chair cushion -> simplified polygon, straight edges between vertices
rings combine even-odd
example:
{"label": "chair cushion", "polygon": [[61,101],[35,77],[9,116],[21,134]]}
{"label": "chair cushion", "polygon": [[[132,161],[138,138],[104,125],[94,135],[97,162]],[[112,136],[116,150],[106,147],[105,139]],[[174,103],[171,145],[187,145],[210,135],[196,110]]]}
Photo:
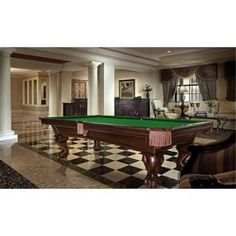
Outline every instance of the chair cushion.
{"label": "chair cushion", "polygon": [[218,114],[234,114],[235,116],[235,108],[236,102],[232,101],[225,101],[221,100],[219,104],[219,109]]}
{"label": "chair cushion", "polygon": [[179,118],[179,114],[175,113],[173,113],[165,112],[166,117],[170,119],[175,119]]}

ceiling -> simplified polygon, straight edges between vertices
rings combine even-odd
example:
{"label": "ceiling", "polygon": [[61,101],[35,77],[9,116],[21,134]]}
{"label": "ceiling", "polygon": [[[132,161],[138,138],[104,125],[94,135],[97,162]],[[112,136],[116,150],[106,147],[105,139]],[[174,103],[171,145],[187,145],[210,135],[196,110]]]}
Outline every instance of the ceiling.
{"label": "ceiling", "polygon": [[235,60],[235,48],[199,48],[195,47],[191,48],[167,47],[107,47],[91,48],[93,47],[85,48],[76,47],[72,48],[15,48],[12,57],[12,67],[17,68],[26,69],[28,70],[20,70],[14,69],[12,72],[14,75],[32,73],[32,71],[53,71],[58,70],[77,71],[86,69],[89,62],[91,61],[95,61],[114,64],[117,70],[122,69],[136,71],[150,71],[160,69],[178,67],[189,66],[199,64],[216,63],[220,63],[231,60]]}

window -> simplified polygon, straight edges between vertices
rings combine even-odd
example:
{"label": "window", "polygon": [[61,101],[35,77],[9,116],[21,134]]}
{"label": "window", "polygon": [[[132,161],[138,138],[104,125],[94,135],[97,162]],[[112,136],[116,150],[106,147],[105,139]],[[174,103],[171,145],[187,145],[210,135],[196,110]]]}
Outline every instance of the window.
{"label": "window", "polygon": [[173,100],[176,102],[180,102],[181,100],[181,95],[179,92],[179,87],[182,85],[184,85],[186,88],[188,92],[186,92],[184,93],[185,97],[185,102],[198,101],[202,101],[203,99],[198,86],[198,85],[195,74],[190,76],[182,79],[179,79],[177,87],[177,91],[176,92]]}
{"label": "window", "polygon": [[44,79],[39,80],[38,78],[33,78],[31,79],[24,79],[23,82],[22,86],[22,90],[23,96],[22,94],[23,100],[22,98],[23,105],[37,106],[42,105],[47,105],[47,84]]}
{"label": "window", "polygon": [[23,81],[23,105],[36,105],[37,103],[37,80],[33,79],[26,79],[24,80]]}

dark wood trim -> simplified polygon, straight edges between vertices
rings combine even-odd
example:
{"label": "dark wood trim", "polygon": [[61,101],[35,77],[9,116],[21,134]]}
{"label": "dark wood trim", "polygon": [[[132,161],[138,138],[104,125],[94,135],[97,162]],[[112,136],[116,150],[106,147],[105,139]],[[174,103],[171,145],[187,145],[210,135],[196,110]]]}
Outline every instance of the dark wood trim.
{"label": "dark wood trim", "polygon": [[19,58],[29,60],[31,60],[45,62],[58,64],[62,64],[70,61],[65,60],[50,58],[37,56],[24,54],[20,53],[12,53],[11,56],[13,58]]}

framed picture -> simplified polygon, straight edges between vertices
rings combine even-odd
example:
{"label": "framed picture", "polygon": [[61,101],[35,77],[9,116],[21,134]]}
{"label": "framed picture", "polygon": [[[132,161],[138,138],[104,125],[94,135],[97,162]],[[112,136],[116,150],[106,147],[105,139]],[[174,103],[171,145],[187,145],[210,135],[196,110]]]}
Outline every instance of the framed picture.
{"label": "framed picture", "polygon": [[87,91],[86,87],[87,81],[85,80],[80,80],[72,79],[72,100],[76,99],[77,98],[86,98],[87,96]]}
{"label": "framed picture", "polygon": [[119,92],[120,98],[127,99],[131,99],[135,97],[135,80],[133,79],[129,80],[120,80],[119,83]]}

